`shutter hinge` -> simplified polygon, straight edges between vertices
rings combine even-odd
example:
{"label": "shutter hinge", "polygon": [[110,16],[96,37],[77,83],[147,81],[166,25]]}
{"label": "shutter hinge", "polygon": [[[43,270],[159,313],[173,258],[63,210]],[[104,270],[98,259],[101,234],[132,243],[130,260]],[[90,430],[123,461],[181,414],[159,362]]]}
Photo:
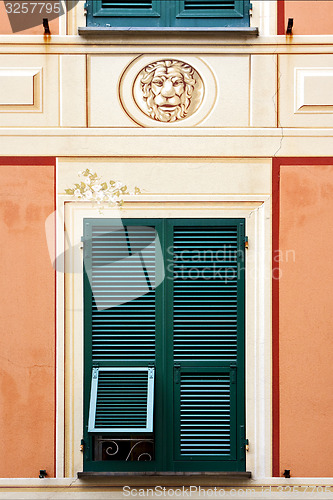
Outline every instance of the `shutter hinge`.
{"label": "shutter hinge", "polygon": [[87,15],[88,9],[88,4],[86,1],[84,4],[84,15]]}
{"label": "shutter hinge", "polygon": [[180,382],[180,366],[179,364],[175,364],[174,367],[174,382],[175,384],[179,384]]}
{"label": "shutter hinge", "polygon": [[240,427],[240,457],[241,459],[245,459],[245,451],[249,451],[249,441],[246,437],[245,439],[245,427],[246,426],[242,425]]}
{"label": "shutter hinge", "polygon": [[81,439],[80,447],[80,451],[83,452],[84,452],[84,448],[85,444],[84,439]]}
{"label": "shutter hinge", "polygon": [[252,3],[249,3],[249,11],[250,15],[252,15],[252,11],[253,7]]}
{"label": "shutter hinge", "polygon": [[245,236],[244,239],[244,245],[247,250],[249,247],[248,236]]}

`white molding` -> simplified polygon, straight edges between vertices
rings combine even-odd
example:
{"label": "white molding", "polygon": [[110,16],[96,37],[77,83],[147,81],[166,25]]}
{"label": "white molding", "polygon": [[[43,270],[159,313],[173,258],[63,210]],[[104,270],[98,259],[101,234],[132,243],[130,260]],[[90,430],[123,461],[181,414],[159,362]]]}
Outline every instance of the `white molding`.
{"label": "white molding", "polygon": [[305,82],[306,78],[317,77],[323,78],[328,77],[333,80],[333,67],[296,67],[294,70],[294,83],[295,87],[294,94],[294,113],[321,114],[333,114],[333,105],[332,96],[330,95],[331,102],[326,104],[310,103],[306,103],[305,88]]}
{"label": "white molding", "polygon": [[277,0],[252,0],[252,14],[250,18],[250,23],[251,27],[258,27],[259,31],[259,35],[264,37],[271,36],[276,36],[277,26]]}
{"label": "white molding", "polygon": [[[129,53],[133,54],[145,52],[148,45],[150,53],[165,51],[166,55],[170,50],[170,44],[177,45],[172,50],[178,53],[201,52],[230,52],[230,46],[234,52],[240,51],[244,54],[244,45],[247,52],[257,52],[284,53],[288,54],[298,52],[332,53],[333,35],[295,35],[290,39],[286,39],[286,35],[261,35],[257,37],[251,36],[250,43],[242,36],[211,36],[208,32],[205,36],[201,36],[201,44],[198,48],[198,37],[185,32],[166,36],[162,33],[141,35],[126,34],[124,29],[124,36],[99,35],[86,37],[75,35],[52,35],[51,39],[46,43],[43,35],[6,35],[0,34],[0,53],[6,53],[14,50],[18,52],[17,45],[21,46],[20,53],[26,52],[31,53],[64,53],[68,54],[86,51],[99,54],[102,46],[103,53]],[[275,8],[273,0],[271,8]],[[260,2],[265,5],[266,0]]]}
{"label": "white molding", "polygon": [[[64,478],[64,459],[65,455],[64,444],[64,388],[64,341],[65,335],[64,320],[65,316],[64,299],[64,274],[61,272],[56,272],[56,364],[56,456],[56,478]],[[54,215],[56,238],[56,256],[61,255],[65,246],[63,226],[64,216],[64,203],[56,196],[56,211]],[[56,192],[58,192],[58,173],[59,161],[57,158],[56,163],[56,177],[55,181],[56,187]],[[63,264],[63,260],[57,264]]]}
{"label": "white molding", "polygon": [[[315,156],[320,157],[332,156],[332,142],[333,128],[307,129],[250,129],[206,129],[192,130],[182,129],[180,135],[179,130],[170,129],[159,134],[149,129],[88,129],[69,129],[51,130],[46,128],[42,130],[31,127],[29,130],[1,128],[0,147],[2,155],[10,157],[17,148],[18,140],[20,145],[20,154],[28,156],[60,156],[87,157],[87,151],[91,157],[140,157],[144,158],[177,157],[189,157],[206,158],[208,150],[212,157],[227,158],[233,158],[237,151],[237,158],[246,158],[251,157],[260,158],[282,156],[299,156],[300,152],[304,156]],[[162,137],[172,137],[172,149],[168,140],[158,140]],[[142,140],[143,137],[152,139],[148,141]]]}

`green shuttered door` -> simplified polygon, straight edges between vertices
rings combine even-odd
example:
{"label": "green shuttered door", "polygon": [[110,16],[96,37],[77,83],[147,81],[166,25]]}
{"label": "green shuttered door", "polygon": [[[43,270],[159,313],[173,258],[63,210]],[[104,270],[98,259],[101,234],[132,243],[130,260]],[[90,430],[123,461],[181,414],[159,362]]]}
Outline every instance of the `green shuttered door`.
{"label": "green shuttered door", "polygon": [[[244,399],[244,219],[229,219],[123,220],[124,228],[114,226],[111,220],[86,219],[84,236],[85,276],[85,439],[88,444],[85,459],[85,470],[245,471],[244,442],[245,407]],[[99,426],[108,437],[113,437],[112,428],[118,428],[124,437],[128,437],[121,425],[143,430],[153,406],[155,459],[150,463],[93,461],[93,440]],[[135,372],[135,368],[154,370],[155,376],[154,402],[148,407],[147,371]],[[91,403],[92,371],[100,369],[95,402]],[[88,431],[89,409],[94,406],[95,429]],[[112,367],[127,368],[120,375],[112,371]]]}

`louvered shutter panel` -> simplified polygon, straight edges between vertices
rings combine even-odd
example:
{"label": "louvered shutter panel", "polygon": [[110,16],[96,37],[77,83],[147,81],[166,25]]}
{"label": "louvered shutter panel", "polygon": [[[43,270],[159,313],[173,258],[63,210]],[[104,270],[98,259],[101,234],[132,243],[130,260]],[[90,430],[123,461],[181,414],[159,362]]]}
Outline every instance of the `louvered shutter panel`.
{"label": "louvered shutter panel", "polygon": [[172,325],[173,333],[174,397],[175,456],[177,460],[226,460],[236,459],[237,435],[237,365],[239,354],[239,333],[243,327],[243,318],[240,314],[240,305],[244,291],[240,267],[243,256],[240,252],[241,237],[239,225],[186,226],[186,222],[178,226],[176,222],[173,228],[173,253],[172,292],[173,314]]}
{"label": "louvered shutter panel", "polygon": [[238,268],[238,240],[237,227],[216,227],[174,227],[174,264],[173,307],[174,357],[175,361],[222,361],[231,362],[236,360],[237,356]]}
{"label": "louvered shutter panel", "polygon": [[156,276],[155,255],[156,249],[154,228],[138,226],[125,226],[124,228],[110,225],[104,226],[97,223],[92,225],[91,232],[91,266],[90,283],[92,295],[91,311],[92,333],[92,363],[110,362],[119,364],[131,361],[155,361],[155,282]]}
{"label": "louvered shutter panel", "polygon": [[176,401],[175,410],[177,414],[174,421],[179,427],[178,444],[179,448],[178,453],[180,458],[193,460],[208,457],[212,459],[234,459],[236,450],[235,443],[236,423],[236,384],[231,382],[230,372],[217,369],[210,371],[206,368],[198,367],[194,370],[189,368],[183,368],[175,392]]}
{"label": "louvered shutter panel", "polygon": [[165,7],[169,0],[87,0],[87,26],[95,27],[158,27],[166,25],[165,14]]}
{"label": "louvered shutter panel", "polygon": [[153,404],[154,382],[154,368],[93,368],[91,391],[88,432],[152,432],[153,428]]}
{"label": "louvered shutter panel", "polygon": [[172,26],[179,27],[241,27],[246,27],[250,25],[250,19],[249,14],[250,4],[249,0],[179,0],[175,14],[172,19]]}

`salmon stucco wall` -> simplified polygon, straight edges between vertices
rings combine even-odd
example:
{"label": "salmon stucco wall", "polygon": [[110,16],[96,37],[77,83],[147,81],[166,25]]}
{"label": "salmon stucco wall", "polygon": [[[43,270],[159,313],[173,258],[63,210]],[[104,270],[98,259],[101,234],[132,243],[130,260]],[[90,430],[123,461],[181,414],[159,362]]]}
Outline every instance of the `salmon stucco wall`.
{"label": "salmon stucco wall", "polygon": [[54,477],[55,362],[55,276],[48,253],[44,227],[46,217],[54,211],[54,166],[16,166],[0,165],[0,276],[1,315],[0,356],[0,433],[1,437],[0,456],[0,477],[38,477],[40,469],[46,469],[48,476]]}
{"label": "salmon stucco wall", "polygon": [[[0,34],[11,34],[13,33],[12,29],[6,10],[5,2],[0,0]],[[43,35],[45,31],[41,23],[40,25],[36,26],[16,32],[15,34],[34,35]],[[59,19],[57,18],[49,21],[50,30],[53,35],[59,34]],[[42,17],[48,18],[48,14],[45,12]],[[39,8],[36,4],[37,9],[42,9],[42,5],[40,2]],[[17,14],[23,19],[24,14]],[[31,9],[33,4],[29,2]],[[12,1],[13,9],[15,4]],[[55,0],[52,0],[52,5]]]}
{"label": "salmon stucco wall", "polygon": [[288,18],[294,18],[293,33],[295,35],[316,35],[333,34],[333,25],[332,21],[333,17],[333,2],[329,0],[285,0],[284,4],[285,22],[285,27],[287,26]]}
{"label": "salmon stucco wall", "polygon": [[332,367],[333,353],[332,333],[333,329],[333,261],[332,254],[333,232],[333,165],[305,165],[303,166],[281,166],[280,175],[280,279],[279,287],[280,299],[279,309],[280,361],[280,476],[285,469],[290,469],[292,477],[333,477],[332,431],[333,413],[333,371]]}

